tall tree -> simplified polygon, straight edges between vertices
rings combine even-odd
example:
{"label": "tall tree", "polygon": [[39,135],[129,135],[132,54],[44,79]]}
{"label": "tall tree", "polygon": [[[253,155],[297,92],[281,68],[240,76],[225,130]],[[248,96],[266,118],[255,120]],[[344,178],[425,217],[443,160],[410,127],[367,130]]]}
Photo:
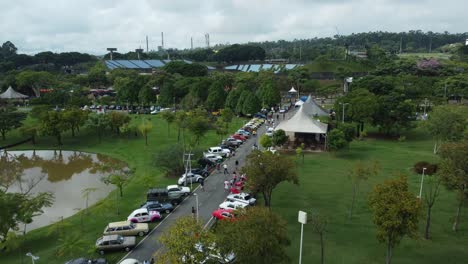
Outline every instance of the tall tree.
{"label": "tall tree", "polygon": [[293,161],[285,156],[274,154],[269,151],[263,152],[256,150],[247,156],[246,166],[241,170],[249,176],[248,188],[254,193],[262,193],[265,206],[269,207],[271,206],[272,194],[277,185],[285,181],[291,182],[298,185],[298,178]]}
{"label": "tall tree", "polygon": [[89,127],[93,130],[95,130],[98,137],[99,142],[101,142],[102,135],[105,131],[110,125],[110,119],[108,115],[104,114],[90,114],[86,123],[88,127]]}
{"label": "tall tree", "polygon": [[434,146],[434,154],[436,154],[439,146],[442,142],[451,141],[456,141],[462,138],[465,130],[468,125],[468,119],[464,111],[467,109],[459,107],[447,105],[443,105],[439,106],[436,106],[433,110],[429,115],[427,120],[422,124],[429,132],[433,137],[435,141]]}
{"label": "tall tree", "polygon": [[430,239],[430,230],[431,218],[432,208],[434,205],[439,195],[439,189],[441,181],[439,177],[436,175],[426,175],[427,178],[425,182],[424,195],[424,200],[423,200],[426,206],[426,220],[425,231],[424,233],[425,239]]}
{"label": "tall tree", "polygon": [[468,200],[468,140],[464,140],[457,143],[447,143],[441,146],[439,155],[442,159],[439,165],[439,174],[444,185],[448,190],[452,190],[457,192],[456,196],[458,203],[457,210],[453,225],[452,227],[453,231],[457,231],[460,219],[461,212],[464,202]]}
{"label": "tall tree", "polygon": [[327,231],[328,221],[328,220],[325,216],[318,213],[311,213],[311,215],[308,220],[310,226],[311,224],[313,231],[313,232],[319,235],[320,241],[320,251],[321,259],[320,263],[323,264],[324,262],[324,236]]}
{"label": "tall tree", "polygon": [[153,90],[152,91],[152,87],[148,85],[144,85],[140,90],[138,94],[138,101],[140,104],[141,105],[148,105],[153,102],[155,101],[156,97]]}
{"label": "tall tree", "polygon": [[79,130],[79,127],[83,125],[87,119],[88,112],[77,108],[73,108],[67,110],[63,112],[63,118],[68,127],[71,131],[72,133],[72,137],[76,136],[75,135],[75,131]]}
{"label": "tall tree", "polygon": [[373,221],[377,228],[377,238],[379,242],[387,244],[386,264],[390,264],[392,259],[393,248],[398,245],[405,236],[416,237],[421,207],[420,200],[412,193],[408,189],[408,184],[405,176],[400,176],[399,178],[387,180],[383,183],[375,186],[369,198],[369,204],[373,214]]}
{"label": "tall tree", "polygon": [[108,114],[109,116],[109,124],[111,128],[111,130],[115,132],[117,134],[121,133],[120,132],[121,127],[130,123],[131,119],[129,115],[125,113],[113,111]]}
{"label": "tall tree", "polygon": [[286,251],[286,247],[291,243],[287,236],[287,226],[285,221],[272,211],[267,208],[261,207],[251,207],[244,210],[237,210],[235,214],[236,221],[220,221],[215,228],[216,244],[219,248],[220,254],[225,256],[232,252],[236,257],[236,262],[250,264],[259,263],[291,263]]}
{"label": "tall tree", "polygon": [[272,144],[275,146],[281,146],[285,144],[288,140],[289,138],[286,134],[284,130],[280,129],[273,131],[272,140]]}
{"label": "tall tree", "polygon": [[269,148],[273,145],[272,140],[269,136],[265,135],[262,135],[259,140],[259,144],[264,148]]}
{"label": "tall tree", "polygon": [[25,91],[30,91],[34,92],[35,96],[38,97],[40,96],[40,89],[45,88],[50,88],[56,81],[55,76],[48,72],[22,71],[16,77],[16,82],[19,88]]}
{"label": "tall tree", "polygon": [[142,123],[138,126],[138,128],[142,135],[144,136],[145,140],[145,145],[148,146],[148,135],[152,129],[153,127],[152,122],[144,119],[143,119]]}
{"label": "tall tree", "polygon": [[353,187],[353,192],[349,214],[349,219],[353,218],[352,217],[353,211],[356,199],[359,191],[359,187],[361,182],[366,180],[370,177],[373,177],[377,175],[380,169],[378,162],[373,162],[368,164],[358,161],[349,172],[349,177],[352,183]]}
{"label": "tall tree", "polygon": [[342,130],[337,129],[333,129],[328,133],[327,137],[328,149],[332,151],[336,151],[344,148],[348,146],[350,144],[349,143],[346,139],[345,135]]}
{"label": "tall tree", "polygon": [[176,114],[170,111],[163,111],[161,114],[161,118],[165,120],[167,123],[168,137],[170,134],[170,128],[171,124],[175,121],[176,117]]}
{"label": "tall tree", "polygon": [[218,110],[223,108],[225,104],[226,94],[226,93],[223,86],[221,82],[217,81],[214,81],[210,86],[208,92],[208,96],[205,105],[206,106],[208,110]]}
{"label": "tall tree", "polygon": [[5,140],[7,132],[19,127],[22,125],[22,121],[26,118],[26,113],[16,112],[14,108],[0,108],[0,132],[2,136],[2,139]]}
{"label": "tall tree", "polygon": [[155,255],[158,260],[162,263],[201,263],[207,259],[211,252],[214,239],[213,235],[210,231],[206,231],[200,223],[193,217],[186,216],[178,219],[159,239],[165,250],[158,251]]}
{"label": "tall tree", "polygon": [[200,140],[208,131],[210,127],[210,122],[208,118],[206,116],[206,111],[202,109],[197,109],[189,113],[190,117],[188,123],[188,128],[192,133],[194,136],[195,144],[198,145]]}
{"label": "tall tree", "polygon": [[131,175],[131,171],[117,170],[113,170],[113,173],[106,177],[101,180],[106,184],[111,184],[117,187],[119,190],[120,197],[123,197],[123,188],[128,182]]}
{"label": "tall tree", "polygon": [[41,131],[45,134],[47,135],[56,137],[58,145],[62,145],[62,133],[66,131],[69,128],[63,116],[63,112],[50,111],[49,112],[41,117]]}

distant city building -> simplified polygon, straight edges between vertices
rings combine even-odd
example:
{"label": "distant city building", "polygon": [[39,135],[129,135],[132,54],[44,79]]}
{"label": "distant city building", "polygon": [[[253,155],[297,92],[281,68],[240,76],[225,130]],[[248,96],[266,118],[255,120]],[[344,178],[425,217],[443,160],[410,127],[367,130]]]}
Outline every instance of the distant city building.
{"label": "distant city building", "polygon": [[224,67],[224,70],[231,71],[253,72],[258,72],[262,70],[274,71],[272,72],[277,73],[278,73],[283,70],[291,70],[297,67],[302,66],[304,65],[302,64],[235,64],[237,65],[232,65]]}

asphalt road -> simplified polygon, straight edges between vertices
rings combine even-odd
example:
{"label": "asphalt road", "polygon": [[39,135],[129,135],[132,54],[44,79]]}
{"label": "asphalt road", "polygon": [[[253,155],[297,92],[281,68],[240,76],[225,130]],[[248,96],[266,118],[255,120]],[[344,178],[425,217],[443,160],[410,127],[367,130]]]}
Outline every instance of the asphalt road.
{"label": "asphalt road", "polygon": [[[224,176],[222,166],[219,174],[216,169],[205,181],[205,192],[198,188],[194,190],[193,194],[188,197],[170,214],[165,217],[140,243],[120,261],[129,258],[137,259],[141,261],[150,260],[154,253],[160,249],[161,245],[158,240],[162,233],[170,227],[180,217],[192,215],[192,206],[196,208],[196,196],[198,197],[199,221],[206,227],[213,221],[211,213],[218,208],[219,204],[223,202],[229,193],[224,190],[224,180],[231,179],[232,174]],[[258,129],[256,136],[249,139],[237,149],[235,156],[224,161],[223,164],[227,164],[230,174],[235,170],[235,161],[239,160],[239,169],[243,165],[247,155],[251,152],[253,144],[258,143],[258,139],[265,131],[265,124]]]}

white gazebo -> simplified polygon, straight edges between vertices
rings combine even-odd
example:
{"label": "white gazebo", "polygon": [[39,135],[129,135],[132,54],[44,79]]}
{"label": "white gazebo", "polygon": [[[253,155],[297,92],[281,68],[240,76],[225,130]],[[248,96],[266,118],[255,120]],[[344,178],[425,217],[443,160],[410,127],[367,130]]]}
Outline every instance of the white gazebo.
{"label": "white gazebo", "polygon": [[24,99],[28,98],[28,96],[20,93],[16,91],[10,86],[4,93],[0,94],[0,99]]}
{"label": "white gazebo", "polygon": [[276,130],[280,129],[284,130],[290,141],[294,141],[298,138],[303,138],[312,139],[315,143],[320,144],[325,137],[329,125],[314,119],[311,115],[307,113],[307,108],[304,103],[292,118],[287,120],[280,123],[275,129]]}
{"label": "white gazebo", "polygon": [[296,91],[294,87],[290,87],[292,88],[287,92],[292,94],[293,93],[297,93],[297,89]]}

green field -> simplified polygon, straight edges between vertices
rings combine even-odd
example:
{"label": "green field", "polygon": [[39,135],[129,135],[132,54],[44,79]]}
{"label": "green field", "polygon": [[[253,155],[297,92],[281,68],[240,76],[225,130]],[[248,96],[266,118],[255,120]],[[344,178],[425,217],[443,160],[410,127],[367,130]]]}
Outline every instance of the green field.
{"label": "green field", "polygon": [[[299,165],[300,185],[296,186],[288,183],[283,183],[273,192],[272,209],[287,220],[291,244],[288,250],[292,263],[297,263],[299,254],[300,225],[297,221],[298,210],[319,212],[329,217],[328,231],[325,236],[325,263],[385,263],[385,245],[378,243],[375,234],[375,229],[367,203],[367,196],[373,185],[391,177],[396,173],[402,172],[408,175],[411,190],[417,195],[421,177],[411,172],[412,164],[422,160],[434,162],[438,159],[432,152],[432,141],[424,134],[417,130],[406,135],[406,142],[369,139],[352,143],[349,150],[336,154],[326,153],[305,155],[305,165]],[[463,214],[460,232],[451,232],[452,220],[456,210],[455,194],[442,188],[439,198],[433,208],[432,239],[428,241],[423,238],[425,214],[421,217],[420,226],[421,239],[412,240],[406,237],[394,251],[393,263],[468,263],[468,223],[466,210]],[[349,170],[357,160],[367,161],[376,160],[380,162],[382,169],[379,176],[362,183],[352,221],[348,220],[348,212],[352,195],[352,186],[347,176]],[[320,263],[320,249],[319,238],[307,224],[304,228],[303,263]]]}
{"label": "green field", "polygon": [[[77,150],[108,155],[126,162],[131,169],[135,167],[136,171],[131,180],[124,188],[124,198],[118,201],[118,209],[116,206],[117,190],[110,193],[108,198],[91,207],[88,214],[83,216],[84,224],[82,229],[80,223],[80,213],[68,218],[63,223],[63,228],[56,224],[28,232],[24,241],[20,240],[20,247],[9,253],[1,252],[0,257],[0,263],[10,264],[19,263],[30,263],[29,259],[24,256],[26,252],[31,252],[35,255],[40,257],[40,263],[63,263],[71,257],[88,256],[99,256],[92,249],[97,238],[101,235],[104,228],[108,222],[119,221],[124,219],[146,199],[147,180],[154,186],[164,186],[168,184],[172,184],[177,180],[164,177],[161,172],[153,164],[155,153],[160,149],[177,143],[177,128],[173,124],[168,137],[167,123],[156,116],[133,116],[132,122],[139,124],[142,118],[150,118],[153,125],[148,141],[149,146],[145,146],[144,139],[140,134],[136,138],[133,134],[130,139],[124,136],[117,136],[108,132],[100,144],[94,132],[82,128],[77,137],[73,138],[67,133],[63,138],[62,150]],[[39,137],[37,145],[33,146],[29,144],[21,145],[19,149],[53,149],[56,144],[55,138],[45,137]],[[210,131],[201,141],[201,148],[219,144],[220,138],[214,131]],[[69,256],[56,256],[58,245],[65,243],[71,248]],[[19,141],[23,138],[14,130],[12,133],[7,135],[7,141],[0,141],[1,145]],[[123,253],[107,254],[106,258],[113,264],[125,254]],[[230,128],[232,132],[243,124],[244,120],[240,119],[234,119]],[[64,230],[65,237],[70,238],[66,242],[60,241],[56,230]]]}

